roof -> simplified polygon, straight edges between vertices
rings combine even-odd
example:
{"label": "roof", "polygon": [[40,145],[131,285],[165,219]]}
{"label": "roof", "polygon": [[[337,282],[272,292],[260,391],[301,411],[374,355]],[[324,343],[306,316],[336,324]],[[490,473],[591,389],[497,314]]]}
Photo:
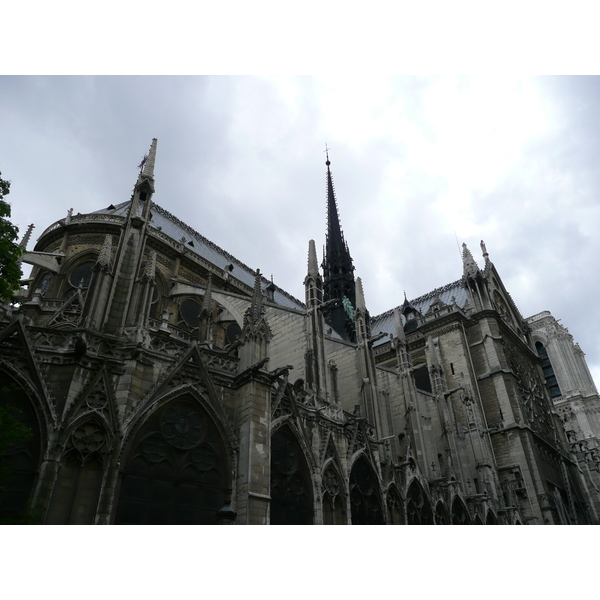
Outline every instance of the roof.
{"label": "roof", "polygon": [[[182,243],[206,260],[223,270],[230,272],[232,277],[253,288],[256,275],[255,271],[233,256],[206,238],[182,221],[152,201],[150,226],[158,230],[178,243]],[[302,310],[306,307],[303,303],[274,284],[274,303],[290,308]],[[90,214],[106,214],[126,217],[128,212],[131,201],[127,201],[116,205],[111,205],[107,208],[96,211]],[[263,276],[260,287],[264,291],[272,282]],[[138,208],[138,216],[142,211],[142,202]],[[233,265],[233,269],[229,269],[229,265]]]}
{"label": "roof", "polygon": [[[431,306],[439,298],[445,304],[449,305],[455,302],[462,310],[466,306],[468,299],[467,293],[462,284],[462,278],[456,281],[435,289],[409,302],[412,307],[419,311],[421,315],[425,315]],[[381,314],[376,316],[371,319],[372,336],[382,333],[396,335],[394,316],[394,309],[391,309]],[[405,317],[401,315],[403,324],[407,323]],[[396,308],[401,311],[403,305],[400,305]],[[378,343],[385,343],[386,339],[382,339]]]}

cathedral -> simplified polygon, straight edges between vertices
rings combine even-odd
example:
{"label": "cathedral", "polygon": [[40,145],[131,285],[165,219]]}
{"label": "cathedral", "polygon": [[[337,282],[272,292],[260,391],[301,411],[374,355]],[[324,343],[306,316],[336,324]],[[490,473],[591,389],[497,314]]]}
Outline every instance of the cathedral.
{"label": "cathedral", "polygon": [[[321,265],[312,239],[308,244],[304,300],[295,298],[153,201],[156,138],[142,164],[131,198],[85,214],[72,214],[50,225],[21,259],[34,267],[18,294],[18,302],[0,307],[0,406],[10,406],[33,435],[1,458],[11,474],[0,495],[0,516],[10,519],[30,510],[41,524],[386,524],[393,525],[596,524],[600,514],[600,401],[582,351],[567,330],[547,311],[523,318],[482,242],[479,263],[464,243],[454,281],[417,298],[390,300],[391,310],[373,317],[341,227],[329,158],[326,162],[327,236]],[[32,225],[20,243],[26,250]]]}

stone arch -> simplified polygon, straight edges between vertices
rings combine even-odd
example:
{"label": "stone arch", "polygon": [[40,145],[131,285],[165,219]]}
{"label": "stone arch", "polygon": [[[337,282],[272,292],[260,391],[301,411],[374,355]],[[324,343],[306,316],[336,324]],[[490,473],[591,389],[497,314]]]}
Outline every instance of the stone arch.
{"label": "stone arch", "polygon": [[[216,395],[208,374],[197,349],[192,347],[170,371],[164,374],[131,414],[126,418],[124,426],[125,432],[121,454],[129,441],[152,415],[163,408],[165,404],[181,396],[186,395],[192,398],[213,420],[227,446],[228,454],[232,456],[237,445],[236,437],[229,420],[221,404],[213,399]],[[197,381],[180,385],[174,385],[175,378],[182,374],[185,378],[185,368],[192,362],[195,370],[201,374]],[[118,456],[121,461],[124,457]]]}
{"label": "stone arch", "polygon": [[417,478],[414,478],[408,487],[407,492],[406,508],[407,514],[407,524],[412,525],[433,525],[433,513],[431,508],[431,504],[422,486],[419,482]]}
{"label": "stone arch", "polygon": [[313,514],[314,498],[312,480],[307,457],[301,446],[298,436],[292,431],[290,424],[286,423],[273,433],[271,439],[271,490],[270,523],[278,525],[287,524],[297,524],[304,525],[313,523]]}
{"label": "stone arch", "polygon": [[328,525],[336,525],[347,524],[346,497],[346,486],[337,462],[332,457],[324,465],[322,477],[322,487],[323,491],[322,496],[323,524]]}
{"label": "stone arch", "polygon": [[473,525],[482,525],[484,524],[479,514],[476,514],[474,519],[473,521]]}
{"label": "stone arch", "polygon": [[451,525],[451,519],[448,510],[444,504],[441,500],[436,504],[435,513],[435,523],[438,525]]}
{"label": "stone arch", "polygon": [[393,525],[402,525],[406,524],[404,505],[397,487],[392,483],[388,488],[386,495],[386,502],[388,513],[388,524]]}
{"label": "stone arch", "polygon": [[[242,313],[228,297],[222,294],[217,290],[214,289],[211,291],[212,299],[225,308],[229,312],[240,327],[243,328],[244,318]],[[197,287],[179,283],[173,290],[169,296],[174,299],[180,296],[198,296],[200,305],[201,304],[204,296]]]}
{"label": "stone arch", "polygon": [[46,517],[46,524],[93,524],[96,516],[101,490],[108,461],[107,457],[110,449],[112,437],[105,418],[95,413],[86,413],[74,420],[63,437],[60,465],[53,488]]}
{"label": "stone arch", "polygon": [[216,513],[222,508],[228,491],[232,486],[232,455],[217,423],[201,402],[189,391],[181,391],[145,414],[144,419],[139,421],[122,454],[122,479],[116,503],[115,523],[124,524],[217,524]]}
{"label": "stone arch", "polygon": [[379,479],[376,474],[376,472],[365,455],[361,453],[353,463],[350,473],[350,496],[352,525],[375,525],[384,524],[384,518],[380,493]]}
{"label": "stone arch", "polygon": [[0,456],[0,463],[8,470],[8,480],[4,482],[3,489],[0,493],[0,517],[17,520],[21,514],[31,506],[41,464],[48,442],[48,424],[45,413],[37,395],[32,392],[30,385],[10,369],[4,368],[9,365],[3,365],[0,369],[0,408],[8,414],[8,419],[14,419],[23,427],[31,432],[30,438],[8,448],[4,456]]}
{"label": "stone arch", "polygon": [[486,516],[486,525],[499,525],[498,520],[494,512],[490,509],[489,509]]}
{"label": "stone arch", "polygon": [[[312,451],[302,428],[298,423],[298,419],[292,414],[284,415],[272,423],[271,432],[271,438],[280,429],[284,427],[288,427],[298,442],[311,473],[315,473],[319,471],[316,459]],[[340,467],[339,462],[338,464],[338,470]]]}
{"label": "stone arch", "polygon": [[464,503],[459,496],[456,496],[453,501],[452,506],[452,525],[468,525],[472,524],[470,516],[468,511]]}

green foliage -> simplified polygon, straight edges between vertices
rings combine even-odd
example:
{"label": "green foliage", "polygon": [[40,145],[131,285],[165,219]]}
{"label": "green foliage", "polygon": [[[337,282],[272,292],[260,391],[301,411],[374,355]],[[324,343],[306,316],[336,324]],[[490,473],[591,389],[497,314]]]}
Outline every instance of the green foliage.
{"label": "green foliage", "polygon": [[13,299],[15,290],[19,289],[19,282],[22,275],[18,261],[23,251],[16,242],[18,234],[18,228],[13,225],[9,220],[11,212],[10,206],[3,198],[10,193],[10,182],[2,179],[0,171],[0,303]]}

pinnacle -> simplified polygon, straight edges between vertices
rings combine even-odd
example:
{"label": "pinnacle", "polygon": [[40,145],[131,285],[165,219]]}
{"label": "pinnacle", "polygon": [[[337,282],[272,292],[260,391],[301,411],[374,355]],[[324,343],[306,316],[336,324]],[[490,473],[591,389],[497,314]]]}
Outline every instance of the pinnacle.
{"label": "pinnacle", "polygon": [[309,242],[308,261],[308,276],[318,276],[319,274],[318,262],[317,258],[315,242],[311,239]]}
{"label": "pinnacle", "polygon": [[149,178],[154,179],[154,170],[156,157],[157,139],[153,138],[151,146],[148,154],[145,158],[143,162],[143,169],[141,174]]}
{"label": "pinnacle", "polygon": [[356,309],[366,310],[366,306],[363,289],[361,278],[357,276],[356,281]]}
{"label": "pinnacle", "polygon": [[479,271],[479,267],[474,259],[472,254],[465,243],[462,244],[463,250],[463,255],[462,253],[463,263],[463,275],[475,275]]}

